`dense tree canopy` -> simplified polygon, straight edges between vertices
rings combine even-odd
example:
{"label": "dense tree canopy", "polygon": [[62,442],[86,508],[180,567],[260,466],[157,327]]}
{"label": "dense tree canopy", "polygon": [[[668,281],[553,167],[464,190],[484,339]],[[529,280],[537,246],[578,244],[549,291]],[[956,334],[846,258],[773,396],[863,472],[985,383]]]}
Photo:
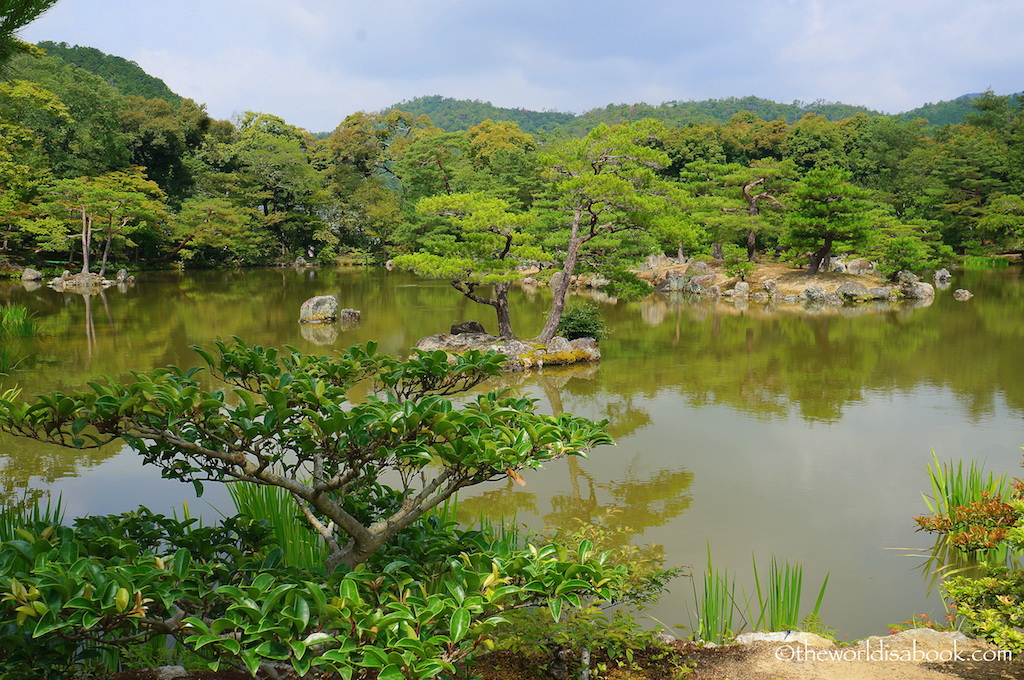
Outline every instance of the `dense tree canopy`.
{"label": "dense tree canopy", "polygon": [[[655,251],[684,256],[719,256],[733,246],[746,249],[748,259],[787,247],[816,252],[812,270],[837,248],[870,258],[888,248],[975,253],[1022,249],[1021,207],[1024,194],[1024,115],[1018,99],[983,92],[954,122],[940,128],[922,119],[895,117],[830,103],[779,105],[754,98],[611,107],[579,116],[549,113],[537,119],[523,112],[433,97],[408,102],[409,111],[350,112],[330,135],[313,135],[268,112],[248,112],[229,122],[210,119],[203,104],[161,91],[127,87],[144,80],[134,66],[86,48],[47,45],[66,58],[19,54],[11,60],[18,77],[0,84],[0,254],[16,262],[79,260],[87,254],[72,248],[53,208],[55,181],[88,185],[117,173],[135,173],[158,186],[161,217],[135,231],[105,232],[88,255],[101,262],[104,254],[120,264],[176,261],[194,266],[266,263],[268,256],[283,261],[312,256],[328,263],[349,252],[379,263],[395,257],[469,257],[481,263],[484,229],[470,225],[477,210],[430,209],[431,202],[471,195],[484,214],[513,216],[519,225],[530,224],[539,252],[527,259],[542,269],[609,273]],[[482,292],[498,274],[473,266],[452,277],[473,294],[497,301],[502,295]],[[823,182],[842,188],[849,201],[812,196]],[[509,267],[524,256],[492,259],[486,268]],[[454,274],[433,259],[432,272]],[[111,67],[124,76],[95,75]],[[600,148],[622,147],[604,156]]]}

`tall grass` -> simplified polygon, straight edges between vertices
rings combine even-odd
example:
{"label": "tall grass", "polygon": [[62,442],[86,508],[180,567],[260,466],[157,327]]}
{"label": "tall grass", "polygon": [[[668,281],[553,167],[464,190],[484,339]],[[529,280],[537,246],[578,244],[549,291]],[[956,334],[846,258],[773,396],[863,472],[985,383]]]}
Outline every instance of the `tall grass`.
{"label": "tall grass", "polygon": [[62,524],[64,516],[64,509],[60,495],[54,502],[48,495],[44,507],[39,499],[30,502],[27,498],[14,505],[0,505],[0,542],[24,538],[17,533],[18,528],[31,530],[36,527],[55,526]]}
{"label": "tall grass", "polygon": [[24,305],[7,305],[0,308],[0,336],[24,338],[35,336],[39,330],[39,325],[33,314]]}
{"label": "tall grass", "polygon": [[283,561],[290,566],[305,568],[322,568],[327,556],[326,546],[322,538],[313,531],[306,519],[302,516],[290,493],[279,487],[260,485],[244,482],[228,484],[228,489],[237,513],[256,520],[267,520],[272,528],[274,539],[283,552]]}
{"label": "tall grass", "polygon": [[975,270],[994,269],[1008,268],[1010,263],[1008,259],[999,257],[979,256],[967,256],[962,261],[961,266],[965,269]]}
{"label": "tall grass", "polygon": [[[802,565],[786,562],[780,565],[773,554],[766,582],[762,584],[758,571],[756,559],[752,557],[754,574],[759,611],[759,616],[753,627],[757,629],[765,628],[770,631],[794,630],[800,626],[801,617],[800,613],[803,585]],[[817,617],[829,579],[827,574],[820,590],[811,615]]]}
{"label": "tall grass", "polygon": [[3,343],[3,336],[0,334],[0,377],[5,376],[16,370],[24,359],[24,356],[19,354],[12,346]]}
{"label": "tall grass", "polygon": [[693,584],[694,596],[698,604],[698,623],[696,631],[699,640],[721,644],[735,633],[734,618],[737,607],[735,595],[735,578],[730,578],[726,569],[720,569],[713,564],[710,547],[708,545],[707,558],[707,568],[703,581],[703,598],[697,598],[696,583]]}
{"label": "tall grass", "polygon": [[926,467],[932,491],[932,496],[922,495],[931,514],[948,514],[951,507],[968,506],[973,502],[982,500],[984,496],[1008,498],[1012,486],[1006,474],[996,476],[991,471],[986,475],[978,464],[972,460],[966,471],[962,460],[956,462],[955,469],[952,462],[941,464],[933,450],[933,462]]}
{"label": "tall grass", "polygon": [[18,368],[24,358],[8,340],[12,338],[23,338],[32,337],[38,333],[38,324],[29,310],[22,305],[6,305],[0,307],[0,377],[6,376]]}
{"label": "tall grass", "polygon": [[[803,583],[802,567],[799,563],[779,562],[773,555],[766,578],[762,581],[756,559],[752,556],[756,601],[745,596],[742,604],[736,597],[736,580],[724,569],[720,569],[713,562],[709,545],[706,571],[704,576],[702,597],[698,596],[696,582],[693,586],[698,618],[696,632],[698,639],[719,644],[739,633],[749,625],[754,630],[781,631],[800,629],[802,619],[809,616],[817,619],[829,579],[827,574],[820,588],[812,611],[801,618]],[[742,622],[736,626],[737,618]]]}

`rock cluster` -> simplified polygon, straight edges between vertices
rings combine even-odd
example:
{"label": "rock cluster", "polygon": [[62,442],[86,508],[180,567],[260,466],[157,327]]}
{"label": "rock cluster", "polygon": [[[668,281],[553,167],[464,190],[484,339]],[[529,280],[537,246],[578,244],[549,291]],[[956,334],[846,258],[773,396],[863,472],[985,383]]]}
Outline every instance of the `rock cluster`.
{"label": "rock cluster", "polygon": [[528,343],[515,339],[505,339],[485,333],[463,332],[433,335],[423,338],[416,343],[415,349],[426,351],[444,351],[450,353],[461,353],[473,350],[498,352],[507,355],[506,370],[521,370],[546,366],[571,364],[579,362],[590,362],[599,360],[601,355],[596,339],[590,338],[582,338],[571,340],[557,336],[546,344]]}
{"label": "rock cluster", "polygon": [[69,271],[65,270],[62,275],[49,281],[47,285],[55,290],[62,292],[66,291],[89,295],[98,293],[113,286],[118,286],[119,290],[127,290],[127,286],[135,284],[135,277],[129,274],[123,269],[118,272],[116,280],[108,280],[98,274],[87,272],[83,272],[72,275]]}
{"label": "rock cluster", "polygon": [[299,322],[303,324],[316,324],[340,322],[358,322],[361,317],[361,312],[355,309],[347,308],[340,308],[337,297],[333,295],[322,295],[307,299],[300,307],[300,313]]}

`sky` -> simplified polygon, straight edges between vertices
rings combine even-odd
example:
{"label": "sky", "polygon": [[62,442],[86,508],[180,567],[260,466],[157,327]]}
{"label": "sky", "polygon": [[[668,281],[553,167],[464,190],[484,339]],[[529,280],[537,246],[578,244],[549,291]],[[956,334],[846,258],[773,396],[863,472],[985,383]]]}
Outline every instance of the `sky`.
{"label": "sky", "polygon": [[988,89],[1004,95],[1024,90],[1024,0],[993,0],[601,0],[358,0],[62,0],[18,34],[29,43],[47,40],[92,47],[134,61],[179,94],[206,105],[210,115],[221,120],[249,111],[268,112],[313,132],[332,131],[350,112],[379,110],[420,96],[433,95],[490,102],[501,107],[580,113],[610,104],[703,100],[753,95],[780,102],[828,100],[894,113]]}

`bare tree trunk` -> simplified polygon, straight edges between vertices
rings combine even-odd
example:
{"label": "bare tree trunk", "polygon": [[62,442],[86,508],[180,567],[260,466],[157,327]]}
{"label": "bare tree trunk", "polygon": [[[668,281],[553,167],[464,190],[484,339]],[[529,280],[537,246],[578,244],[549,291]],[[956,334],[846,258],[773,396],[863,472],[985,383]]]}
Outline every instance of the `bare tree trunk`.
{"label": "bare tree trunk", "polygon": [[827,236],[822,246],[811,256],[808,271],[809,274],[817,274],[822,264],[828,265],[830,258],[830,253],[833,240],[831,236]]}
{"label": "bare tree trunk", "polygon": [[496,283],[493,290],[495,290],[494,307],[496,311],[499,336],[503,338],[514,338],[513,334],[508,299],[508,292],[511,286],[511,282]]}
{"label": "bare tree trunk", "polygon": [[106,239],[102,256],[100,269],[98,275],[101,277],[105,276],[105,272],[112,240],[112,234],[108,232]]}
{"label": "bare tree trunk", "polygon": [[82,274],[88,273],[90,268],[89,253],[91,245],[91,221],[88,216],[87,212],[84,207],[81,208],[82,222],[81,240],[83,257],[83,263]]}
{"label": "bare tree trunk", "polygon": [[538,338],[539,342],[548,343],[555,335],[560,322],[568,290],[574,271],[580,246],[582,241],[579,235],[580,222],[582,218],[582,211],[578,208],[574,214],[570,237],[562,272],[563,276],[559,284],[553,291],[552,305],[545,325]]}
{"label": "bare tree trunk", "polygon": [[512,282],[501,282],[494,285],[494,298],[489,298],[478,295],[473,291],[477,284],[456,280],[450,282],[453,287],[469,299],[477,303],[492,306],[496,312],[499,336],[503,338],[515,338],[512,328],[510,312],[508,301],[508,294]]}

